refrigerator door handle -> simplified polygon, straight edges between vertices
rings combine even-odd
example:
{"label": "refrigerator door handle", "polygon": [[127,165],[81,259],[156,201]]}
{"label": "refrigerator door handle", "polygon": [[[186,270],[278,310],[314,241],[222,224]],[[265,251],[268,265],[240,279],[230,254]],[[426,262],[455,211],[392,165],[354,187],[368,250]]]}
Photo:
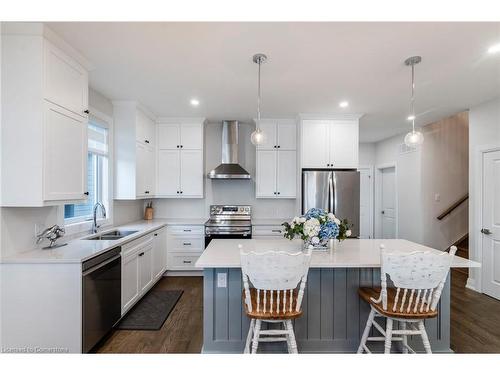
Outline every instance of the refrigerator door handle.
{"label": "refrigerator door handle", "polygon": [[329,181],[329,207],[328,212],[334,212],[334,183],[333,174],[334,173],[330,174],[328,181]]}

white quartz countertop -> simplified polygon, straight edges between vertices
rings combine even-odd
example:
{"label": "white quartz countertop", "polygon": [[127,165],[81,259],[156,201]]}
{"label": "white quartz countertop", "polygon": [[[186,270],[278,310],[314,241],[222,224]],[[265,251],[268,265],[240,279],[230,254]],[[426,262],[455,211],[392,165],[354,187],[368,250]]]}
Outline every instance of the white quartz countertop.
{"label": "white quartz countertop", "polygon": [[[375,268],[380,267],[380,251],[379,247],[382,242],[386,249],[399,252],[426,251],[440,252],[440,251],[410,241],[398,239],[349,239],[335,245],[335,248],[327,251],[313,251],[310,268]],[[275,250],[296,251],[302,249],[302,240],[291,241],[284,239],[213,239],[196,263],[196,267],[203,268],[240,268],[240,256],[238,246],[240,243],[245,251],[260,251]],[[451,267],[480,267],[479,263],[455,256]]]}
{"label": "white quartz countertop", "polygon": [[[206,219],[175,219],[163,219],[143,220],[122,225],[101,231],[105,233],[112,230],[134,230],[138,232],[117,240],[88,240],[83,238],[93,236],[89,234],[81,239],[72,240],[65,246],[52,249],[37,249],[12,255],[1,259],[0,263],[7,264],[18,263],[80,263],[115,247],[123,245],[144,235],[165,226],[188,225],[203,225]],[[63,243],[64,237],[58,240]]]}
{"label": "white quartz countertop", "polygon": [[252,225],[255,226],[263,225],[268,226],[280,226],[284,222],[289,222],[293,219],[289,218],[252,218]]}

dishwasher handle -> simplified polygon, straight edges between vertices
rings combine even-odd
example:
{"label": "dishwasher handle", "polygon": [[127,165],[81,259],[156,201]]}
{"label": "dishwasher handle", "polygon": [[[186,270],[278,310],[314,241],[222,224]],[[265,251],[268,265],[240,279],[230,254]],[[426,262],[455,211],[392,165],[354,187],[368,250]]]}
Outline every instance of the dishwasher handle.
{"label": "dishwasher handle", "polygon": [[113,262],[121,257],[121,255],[119,254],[109,259],[90,268],[83,272],[82,275],[84,277],[97,270],[104,267],[110,263]]}

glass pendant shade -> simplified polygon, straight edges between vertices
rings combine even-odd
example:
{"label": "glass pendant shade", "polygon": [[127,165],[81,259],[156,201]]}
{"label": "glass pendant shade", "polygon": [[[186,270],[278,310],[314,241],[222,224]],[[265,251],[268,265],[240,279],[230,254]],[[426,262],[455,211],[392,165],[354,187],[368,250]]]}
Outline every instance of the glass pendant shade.
{"label": "glass pendant shade", "polygon": [[256,146],[263,144],[265,141],[265,133],[259,128],[257,128],[251,135],[251,143]]}
{"label": "glass pendant shade", "polygon": [[410,147],[413,146],[418,146],[422,144],[424,140],[424,137],[422,133],[418,131],[412,130],[405,136],[404,141],[405,144]]}

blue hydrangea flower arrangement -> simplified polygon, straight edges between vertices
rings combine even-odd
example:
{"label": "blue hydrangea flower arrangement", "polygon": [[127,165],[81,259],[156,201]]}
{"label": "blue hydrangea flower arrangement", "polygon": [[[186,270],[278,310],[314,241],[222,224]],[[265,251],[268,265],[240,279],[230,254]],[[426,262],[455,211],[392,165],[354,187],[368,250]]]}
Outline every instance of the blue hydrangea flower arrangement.
{"label": "blue hydrangea flower arrangement", "polygon": [[326,248],[330,239],[337,239],[341,241],[351,236],[351,226],[346,219],[337,219],[333,213],[329,213],[322,209],[312,208],[306,214],[299,217],[295,217],[290,223],[283,223],[284,229],[284,237],[291,240],[298,237],[305,241],[305,247]]}

